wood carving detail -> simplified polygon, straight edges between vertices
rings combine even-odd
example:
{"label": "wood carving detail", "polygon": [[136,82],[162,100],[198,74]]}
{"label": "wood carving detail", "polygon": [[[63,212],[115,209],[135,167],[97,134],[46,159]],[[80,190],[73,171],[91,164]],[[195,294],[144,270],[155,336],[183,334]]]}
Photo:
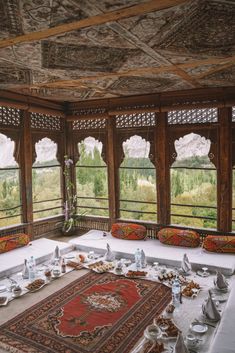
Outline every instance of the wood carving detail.
{"label": "wood carving detail", "polygon": [[30,70],[22,68],[17,67],[13,68],[14,67],[9,67],[1,66],[0,71],[0,86],[4,86],[10,84],[10,85],[15,84],[30,84],[31,80],[31,74]]}
{"label": "wood carving detail", "polygon": [[177,53],[192,54],[200,55],[201,54],[207,54],[205,56],[234,55],[235,51],[235,43],[234,39],[235,25],[234,19],[235,15],[235,9],[234,5],[228,3],[215,1],[195,1],[186,11],[183,16],[180,16],[174,20],[174,18],[169,23],[169,32],[165,36],[163,35],[162,41],[158,44],[158,48]]}
{"label": "wood carving detail", "polygon": [[159,91],[159,89],[164,90],[170,86],[174,85],[177,81],[176,79],[172,78],[165,77],[159,76],[158,78],[142,77],[137,77],[131,76],[133,77],[121,77],[112,84],[109,86],[109,90],[114,92],[138,94],[139,93],[151,93]]}
{"label": "wood carving detail", "polygon": [[48,0],[40,1],[42,0],[33,0],[29,1],[23,0],[22,3],[21,8],[24,19],[24,26],[26,31],[34,31],[51,27],[62,24],[68,23],[74,21],[78,21],[86,17],[85,13],[73,2],[69,0],[56,0],[52,1]]}
{"label": "wood carving detail", "polygon": [[9,33],[13,35],[18,35],[23,34],[22,25],[19,15],[20,10],[19,9],[19,1],[17,0],[0,0],[0,19],[1,17],[0,26],[0,32],[7,33],[5,32]]}
{"label": "wood carving detail", "polygon": [[84,45],[75,45],[71,44],[57,43],[49,41],[42,41],[42,55],[43,59],[42,66],[45,68],[56,69],[85,70],[103,72],[111,72],[119,69],[125,62],[129,56],[135,55],[140,51],[133,49],[126,49],[107,47],[103,47],[95,46],[91,47]]}
{"label": "wood carving detail", "polygon": [[235,80],[235,66],[232,67],[225,70],[213,73],[208,75],[203,78],[203,82],[205,80],[225,81],[230,82],[234,84]]}

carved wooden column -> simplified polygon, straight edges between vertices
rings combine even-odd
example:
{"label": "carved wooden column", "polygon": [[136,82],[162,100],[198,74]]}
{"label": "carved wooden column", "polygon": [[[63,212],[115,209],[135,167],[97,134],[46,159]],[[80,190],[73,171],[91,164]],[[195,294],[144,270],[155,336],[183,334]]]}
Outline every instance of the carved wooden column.
{"label": "carved wooden column", "polygon": [[110,117],[107,121],[107,149],[108,183],[109,204],[110,226],[114,223],[119,216],[119,209],[118,205],[119,205],[118,174],[116,154],[116,136],[115,117]]}
{"label": "carved wooden column", "polygon": [[[65,140],[64,142],[65,148],[65,155],[66,155],[73,160],[74,164],[70,165],[71,180],[74,186],[73,193],[74,191],[74,195],[76,195],[76,167],[75,167],[78,160],[78,154],[76,150],[77,146],[75,146],[73,136],[72,122],[66,122],[65,125],[65,132],[64,136]],[[65,194],[66,196],[65,189],[64,190],[64,202],[65,200]],[[64,177],[63,179],[63,186],[64,184]],[[63,165],[63,171],[64,169],[64,163]]]}
{"label": "carved wooden column", "polygon": [[155,139],[155,150],[157,173],[157,209],[158,223],[165,225],[170,223],[170,177],[169,154],[169,147],[167,123],[167,113],[163,112],[157,114],[156,134]]}
{"label": "carved wooden column", "polygon": [[219,108],[218,111],[218,119],[219,123],[218,134],[218,180],[217,188],[218,212],[218,230],[222,232],[231,232],[232,214],[232,139],[231,112],[231,108]]}
{"label": "carved wooden column", "polygon": [[32,189],[32,138],[31,131],[30,114],[28,111],[24,111],[23,121],[22,126],[21,143],[20,156],[21,186],[22,210],[23,216],[22,214],[22,219],[23,223],[27,223],[27,232],[32,238],[33,232],[33,212]]}

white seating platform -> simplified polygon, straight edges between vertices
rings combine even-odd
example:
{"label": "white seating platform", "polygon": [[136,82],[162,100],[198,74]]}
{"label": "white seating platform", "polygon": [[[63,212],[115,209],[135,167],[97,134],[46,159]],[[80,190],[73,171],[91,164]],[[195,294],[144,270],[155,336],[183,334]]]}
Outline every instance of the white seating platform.
{"label": "white seating platform", "polygon": [[105,254],[107,242],[109,244],[112,250],[116,253],[117,257],[124,257],[133,259],[134,253],[137,248],[143,249],[149,262],[157,261],[164,264],[174,266],[180,266],[184,253],[188,253],[187,254],[194,270],[201,269],[202,266],[206,266],[209,270],[214,270],[218,269],[226,275],[233,275],[235,268],[235,256],[228,254],[220,254],[208,252],[201,248],[176,247],[162,244],[157,239],[135,240],[123,240],[115,238],[109,233],[106,232],[107,236],[103,236],[103,231],[92,230],[85,234],[69,241],[70,244],[76,246],[76,248],[82,251],[94,251],[100,254]]}
{"label": "white seating platform", "polygon": [[209,353],[234,353],[235,351],[235,341],[234,328],[235,306],[235,282],[233,282],[233,285],[230,293],[229,298],[224,311],[214,339],[210,347]]}
{"label": "white seating platform", "polygon": [[73,245],[71,244],[43,238],[36,240],[32,241],[26,246],[19,248],[13,250],[2,254],[0,254],[0,277],[10,276],[12,274],[16,272],[21,271],[24,263],[24,259],[29,259],[33,255],[36,261],[36,265],[49,259],[52,255],[55,248],[58,244],[61,254],[67,253],[73,250]]}

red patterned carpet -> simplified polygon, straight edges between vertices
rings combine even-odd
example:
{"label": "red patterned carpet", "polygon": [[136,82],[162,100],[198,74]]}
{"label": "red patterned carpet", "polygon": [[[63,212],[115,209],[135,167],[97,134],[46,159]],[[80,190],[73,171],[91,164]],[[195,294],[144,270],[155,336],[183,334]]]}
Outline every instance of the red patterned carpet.
{"label": "red patterned carpet", "polygon": [[129,353],[142,334],[146,326],[151,323],[154,317],[158,316],[171,300],[171,292],[169,288],[161,284],[150,281],[120,277],[109,273],[101,274],[90,272],[54,294],[30,308],[26,311],[0,327],[0,346],[14,353],[37,353],[41,352],[58,353]]}

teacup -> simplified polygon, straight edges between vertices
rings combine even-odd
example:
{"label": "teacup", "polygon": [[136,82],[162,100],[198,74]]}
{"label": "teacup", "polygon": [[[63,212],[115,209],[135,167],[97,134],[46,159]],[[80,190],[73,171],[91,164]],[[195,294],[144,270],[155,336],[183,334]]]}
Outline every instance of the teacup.
{"label": "teacup", "polygon": [[160,329],[157,325],[153,324],[152,324],[148,326],[147,326],[145,330],[144,334],[146,338],[151,340],[155,340],[159,339],[162,335],[162,333]]}
{"label": "teacup", "polygon": [[19,297],[20,296],[22,292],[22,288],[18,285],[16,285],[13,289],[12,291],[14,296],[15,297]]}
{"label": "teacup", "polygon": [[199,342],[199,339],[193,335],[192,334],[188,334],[186,337],[186,343],[189,348],[192,348],[197,346]]}

